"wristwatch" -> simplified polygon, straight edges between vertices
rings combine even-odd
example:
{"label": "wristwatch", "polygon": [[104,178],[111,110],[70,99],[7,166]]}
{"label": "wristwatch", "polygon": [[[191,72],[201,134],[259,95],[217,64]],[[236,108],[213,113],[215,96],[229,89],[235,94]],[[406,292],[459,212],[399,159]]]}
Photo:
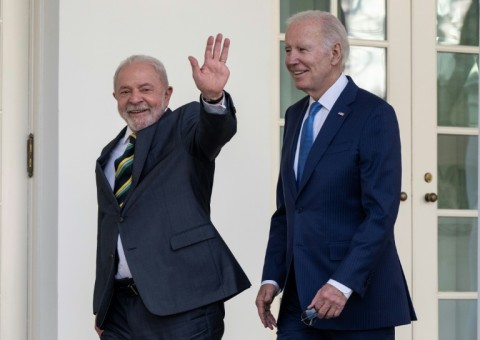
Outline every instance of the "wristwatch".
{"label": "wristwatch", "polygon": [[224,95],[223,96],[223,91],[222,94],[220,97],[221,98],[215,99],[206,99],[206,98],[202,96],[202,98],[206,103],[211,104],[216,104],[220,103],[223,99]]}

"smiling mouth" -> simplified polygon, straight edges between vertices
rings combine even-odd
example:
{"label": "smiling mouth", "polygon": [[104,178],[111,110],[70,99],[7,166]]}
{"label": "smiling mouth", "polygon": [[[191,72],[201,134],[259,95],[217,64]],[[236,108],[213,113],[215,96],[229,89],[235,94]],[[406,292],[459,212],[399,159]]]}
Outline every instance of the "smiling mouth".
{"label": "smiling mouth", "polygon": [[139,109],[131,109],[127,110],[127,113],[130,114],[138,114],[149,111],[149,109],[147,108],[141,108]]}
{"label": "smiling mouth", "polygon": [[303,74],[307,72],[308,71],[305,70],[301,71],[293,71],[290,73],[294,76],[298,76]]}

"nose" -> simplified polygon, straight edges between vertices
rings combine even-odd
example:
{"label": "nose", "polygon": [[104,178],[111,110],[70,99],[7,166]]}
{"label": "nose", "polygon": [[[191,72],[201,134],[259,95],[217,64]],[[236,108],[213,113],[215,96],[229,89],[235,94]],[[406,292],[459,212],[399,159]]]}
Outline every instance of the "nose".
{"label": "nose", "polygon": [[296,54],[292,51],[288,53],[286,53],[285,58],[285,64],[286,66],[293,65],[297,63],[298,63],[298,59]]}
{"label": "nose", "polygon": [[136,90],[133,90],[130,97],[129,98],[129,102],[132,104],[137,104],[143,101],[143,99],[141,95],[140,91]]}

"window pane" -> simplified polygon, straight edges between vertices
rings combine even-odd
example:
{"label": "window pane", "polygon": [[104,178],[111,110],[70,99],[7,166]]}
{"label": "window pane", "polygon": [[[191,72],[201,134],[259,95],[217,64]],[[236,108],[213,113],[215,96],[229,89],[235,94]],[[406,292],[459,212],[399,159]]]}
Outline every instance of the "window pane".
{"label": "window pane", "polygon": [[438,135],[438,208],[443,209],[477,209],[478,195],[477,196],[478,184],[477,176],[478,172],[478,136],[449,135]]}
{"label": "window pane", "polygon": [[302,91],[298,90],[295,86],[293,81],[285,65],[285,55],[284,42],[280,42],[280,56],[281,60],[280,65],[280,117],[283,118],[285,114],[286,109],[294,103],[300,99],[308,95]]}
{"label": "window pane", "polygon": [[478,235],[477,218],[445,217],[439,217],[438,222],[438,284],[440,291],[474,292],[477,291],[477,245]]}
{"label": "window pane", "polygon": [[443,126],[478,127],[478,104],[479,94],[478,90],[479,70],[479,59],[478,54],[448,53],[438,53],[437,58],[437,75],[438,73],[437,85],[438,97],[437,95],[438,125]]}
{"label": "window pane", "polygon": [[285,33],[286,27],[285,20],[295,13],[307,10],[315,10],[330,11],[330,0],[280,0],[280,31]]}
{"label": "window pane", "polygon": [[386,40],[386,24],[385,19],[386,7],[385,0],[338,0],[339,4],[339,12],[338,16],[347,29],[348,35],[351,38],[373,40]]}
{"label": "window pane", "polygon": [[470,340],[477,339],[477,300],[439,300],[439,340]]}
{"label": "window pane", "polygon": [[386,50],[383,48],[369,47],[351,46],[349,60],[347,61],[345,73],[351,75],[357,85],[373,93],[382,98],[386,99]]}
{"label": "window pane", "polygon": [[478,46],[479,42],[479,4],[478,0],[437,0],[437,40],[440,44],[451,45],[457,45]]}

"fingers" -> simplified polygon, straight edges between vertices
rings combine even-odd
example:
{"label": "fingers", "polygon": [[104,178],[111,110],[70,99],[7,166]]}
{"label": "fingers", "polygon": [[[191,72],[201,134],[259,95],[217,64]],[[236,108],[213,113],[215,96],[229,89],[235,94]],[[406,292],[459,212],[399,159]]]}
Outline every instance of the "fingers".
{"label": "fingers", "polygon": [[98,325],[97,327],[95,323],[95,331],[97,332],[98,336],[101,336],[104,330],[99,328]]}
{"label": "fingers", "polygon": [[226,63],[227,61],[230,44],[230,39],[226,38],[225,38],[219,59],[222,62]]}
{"label": "fingers", "polygon": [[267,311],[265,317],[264,322],[262,322],[265,328],[270,328],[268,329],[272,330],[277,327],[276,319],[275,318],[270,311]]}
{"label": "fingers", "polygon": [[333,305],[327,304],[323,304],[317,311],[317,317],[320,318],[329,319],[333,318],[338,317],[343,309],[344,308],[338,308]]}
{"label": "fingers", "polygon": [[223,35],[219,33],[216,37],[215,39],[215,43],[213,49],[213,59],[219,59],[220,61],[221,49],[222,51],[221,46],[223,38]]}
{"label": "fingers", "polygon": [[213,36],[209,36],[207,40],[207,42],[204,57],[205,60],[212,59],[213,57],[212,53],[212,49],[214,44],[214,38]]}
{"label": "fingers", "polygon": [[328,319],[338,317],[341,313],[347,301],[347,299],[343,293],[336,288],[329,284],[325,284],[317,293],[311,304],[307,307],[310,308],[314,307],[317,311],[317,318],[323,318]]}
{"label": "fingers", "polygon": [[[230,39],[227,38],[223,41],[223,36],[220,32],[215,38],[212,36],[208,37],[207,42],[205,53],[205,60],[214,59],[226,63],[228,56],[229,49],[230,45]],[[222,41],[224,42],[222,46]]]}
{"label": "fingers", "polygon": [[191,65],[194,82],[204,98],[210,98],[215,99],[220,97],[228,80],[230,73],[229,68],[225,65],[227,58],[230,45],[230,40],[228,39],[223,40],[223,34],[218,34],[215,39],[213,36],[208,37],[205,52],[205,61],[200,65],[196,58],[190,56],[189,59]]}
{"label": "fingers", "polygon": [[257,307],[258,314],[262,323],[264,327],[273,330],[274,327],[277,327],[276,320],[271,312],[270,308],[276,293],[276,287],[269,284],[265,284],[260,287],[255,303]]}
{"label": "fingers", "polygon": [[192,68],[192,72],[195,73],[199,72],[200,71],[200,67],[198,61],[195,57],[189,56],[188,58],[190,62]]}

